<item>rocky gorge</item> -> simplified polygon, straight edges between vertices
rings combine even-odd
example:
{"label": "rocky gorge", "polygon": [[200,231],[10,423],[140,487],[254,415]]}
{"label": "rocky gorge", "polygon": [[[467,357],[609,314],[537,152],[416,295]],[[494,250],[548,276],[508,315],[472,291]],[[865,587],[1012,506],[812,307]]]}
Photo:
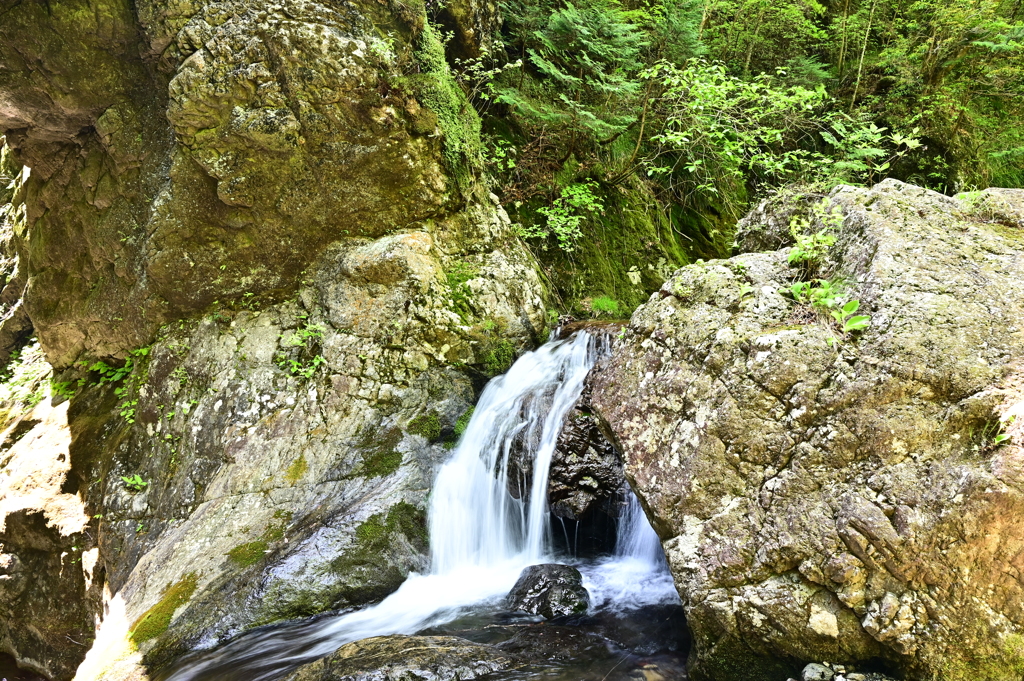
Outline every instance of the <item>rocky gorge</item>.
{"label": "rocky gorge", "polygon": [[[734,256],[689,264],[665,279],[627,323],[568,326],[545,346],[558,317],[550,276],[488,185],[480,148],[481,123],[451,68],[456,58],[485,54],[501,16],[496,3],[456,0],[438,10],[397,2],[75,0],[67,3],[0,2],[0,359],[8,366],[0,396],[0,661],[0,673],[60,681],[154,681],[178,672],[189,656],[241,647],[381,607],[418,577],[437,576],[445,538],[436,526],[441,472],[479,438],[480,457],[500,455],[485,472],[502,521],[535,507],[536,527],[509,526],[535,543],[522,583],[481,622],[466,614],[346,641],[274,677],[296,679],[520,678],[537,676],[725,681],[896,677],[908,680],[1024,679],[1024,450],[1020,367],[1024,357],[1024,190],[992,189],[950,197],[890,179],[869,188],[840,185],[822,198],[767,200],[739,223]],[[642,558],[650,603],[619,613],[606,557]],[[515,393],[510,368],[518,356],[538,363],[522,401],[488,412],[485,385]],[[832,240],[817,259],[792,259],[816,233]],[[547,354],[579,351],[559,365]]]}

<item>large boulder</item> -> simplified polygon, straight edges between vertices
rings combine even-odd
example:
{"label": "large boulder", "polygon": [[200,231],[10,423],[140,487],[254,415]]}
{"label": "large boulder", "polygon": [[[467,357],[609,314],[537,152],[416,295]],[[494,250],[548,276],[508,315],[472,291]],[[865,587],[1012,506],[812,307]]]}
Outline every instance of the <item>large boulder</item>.
{"label": "large boulder", "polygon": [[[837,239],[814,273],[787,263],[788,249],[696,264],[681,270],[634,315],[622,341],[594,379],[593,404],[625,458],[627,473],[663,542],[694,636],[692,679],[766,679],[798,677],[803,662],[826,660],[844,664],[873,659],[913,679],[1020,679],[1024,667],[1024,399],[1024,191],[992,190],[951,198],[889,179],[871,189],[836,188],[809,230],[832,229]],[[795,301],[789,292],[792,282],[813,276],[844,286],[843,300],[860,300],[860,313],[871,316],[867,330],[845,332],[828,316]]]}
{"label": "large boulder", "polygon": [[590,594],[582,583],[582,575],[579,570],[573,567],[559,564],[540,564],[525,568],[506,598],[506,605],[510,610],[539,615],[548,619],[564,616],[587,613],[590,603]]}
{"label": "large boulder", "polygon": [[[45,404],[67,415],[59,432],[43,418],[37,427],[67,437],[62,450],[39,450],[37,465],[53,473],[54,496],[79,501],[82,528],[54,525],[49,496],[13,494],[34,484],[26,468],[0,461],[11,482],[0,488],[0,552],[12,579],[0,580],[0,650],[55,679],[69,679],[96,637],[78,679],[136,678],[191,649],[210,647],[256,625],[377,601],[426,564],[425,505],[434,473],[483,376],[504,370],[517,351],[538,343],[545,323],[544,291],[533,259],[480,179],[479,120],[450,71],[440,33],[427,24],[424,4],[364,0],[325,2],[61,0],[55,4],[7,3],[0,26],[0,228],[0,271],[11,278],[0,293],[0,356],[34,331],[54,373]],[[446,28],[458,30],[467,51],[482,50],[495,21],[493,1],[453,4]],[[22,425],[25,406],[2,405]],[[41,595],[39,608],[23,607],[33,593]],[[86,579],[80,554],[93,561]]]}

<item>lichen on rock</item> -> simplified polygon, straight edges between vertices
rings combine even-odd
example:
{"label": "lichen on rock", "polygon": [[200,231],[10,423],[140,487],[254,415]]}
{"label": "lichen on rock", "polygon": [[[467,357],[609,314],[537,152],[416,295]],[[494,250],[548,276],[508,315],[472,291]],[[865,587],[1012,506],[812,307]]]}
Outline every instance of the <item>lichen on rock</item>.
{"label": "lichen on rock", "polygon": [[680,270],[634,316],[612,359],[595,375],[593,404],[625,458],[627,475],[644,504],[665,548],[694,636],[691,676],[698,680],[797,676],[802,662],[826,660],[842,663],[879,659],[911,678],[1010,679],[1021,669],[1022,585],[1014,567],[1024,554],[1024,504],[1021,425],[1011,418],[1024,408],[1020,369],[1024,354],[1024,277],[1019,214],[1024,198],[1020,191],[982,191],[983,198],[952,198],[889,180],[870,189],[836,188],[827,201],[843,212],[835,242],[815,276],[838,283],[871,319],[866,331],[843,333],[828,315],[804,309],[787,294],[798,272],[787,262],[788,249],[696,264]]}

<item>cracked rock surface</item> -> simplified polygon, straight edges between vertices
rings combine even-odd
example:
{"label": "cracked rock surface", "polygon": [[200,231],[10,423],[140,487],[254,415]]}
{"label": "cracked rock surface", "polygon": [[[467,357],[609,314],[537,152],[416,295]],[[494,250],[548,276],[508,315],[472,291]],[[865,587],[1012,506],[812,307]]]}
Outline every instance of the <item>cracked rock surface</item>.
{"label": "cracked rock surface", "polygon": [[788,248],[693,265],[680,270],[634,315],[623,340],[594,377],[593,405],[625,458],[626,472],[663,542],[694,636],[691,679],[797,678],[803,663],[824,659],[846,664],[877,658],[912,679],[1016,679],[1024,668],[1024,445],[1024,191],[992,190],[951,198],[888,179],[870,190],[839,186],[827,200],[843,213],[835,244],[815,276],[845,283],[847,299],[857,299],[872,325],[862,333],[843,334],[827,317],[802,308],[783,292],[802,274],[787,263]]}

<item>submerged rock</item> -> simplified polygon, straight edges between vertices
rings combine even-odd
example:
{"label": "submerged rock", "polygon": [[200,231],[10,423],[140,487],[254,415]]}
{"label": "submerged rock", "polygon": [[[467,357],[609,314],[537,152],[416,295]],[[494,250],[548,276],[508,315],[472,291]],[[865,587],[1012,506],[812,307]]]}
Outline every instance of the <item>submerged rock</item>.
{"label": "submerged rock", "polygon": [[493,647],[450,636],[415,636],[393,635],[369,638],[344,645],[331,655],[301,667],[281,681],[407,681],[411,679],[426,681],[466,681],[521,666],[525,663],[516,655]]}
{"label": "submerged rock", "polygon": [[[837,241],[815,271],[789,266],[787,249],[692,265],[681,270],[635,314],[613,357],[596,371],[593,404],[625,457],[626,472],[661,538],[693,632],[692,679],[795,678],[807,660],[832,660],[844,664],[878,658],[910,678],[1010,678],[1024,666],[1024,586],[1018,572],[1024,552],[1024,219],[1024,191],[993,190],[952,198],[887,179],[872,189],[836,188],[810,230],[832,229]],[[800,279],[831,281],[871,319],[865,331],[845,331],[829,315],[794,301],[789,286]]]}
{"label": "submerged rock", "polygon": [[586,612],[590,604],[590,594],[582,584],[582,575],[576,568],[558,564],[543,564],[526,567],[508,595],[506,604],[509,609],[543,616],[548,619],[563,616],[581,614]]}

